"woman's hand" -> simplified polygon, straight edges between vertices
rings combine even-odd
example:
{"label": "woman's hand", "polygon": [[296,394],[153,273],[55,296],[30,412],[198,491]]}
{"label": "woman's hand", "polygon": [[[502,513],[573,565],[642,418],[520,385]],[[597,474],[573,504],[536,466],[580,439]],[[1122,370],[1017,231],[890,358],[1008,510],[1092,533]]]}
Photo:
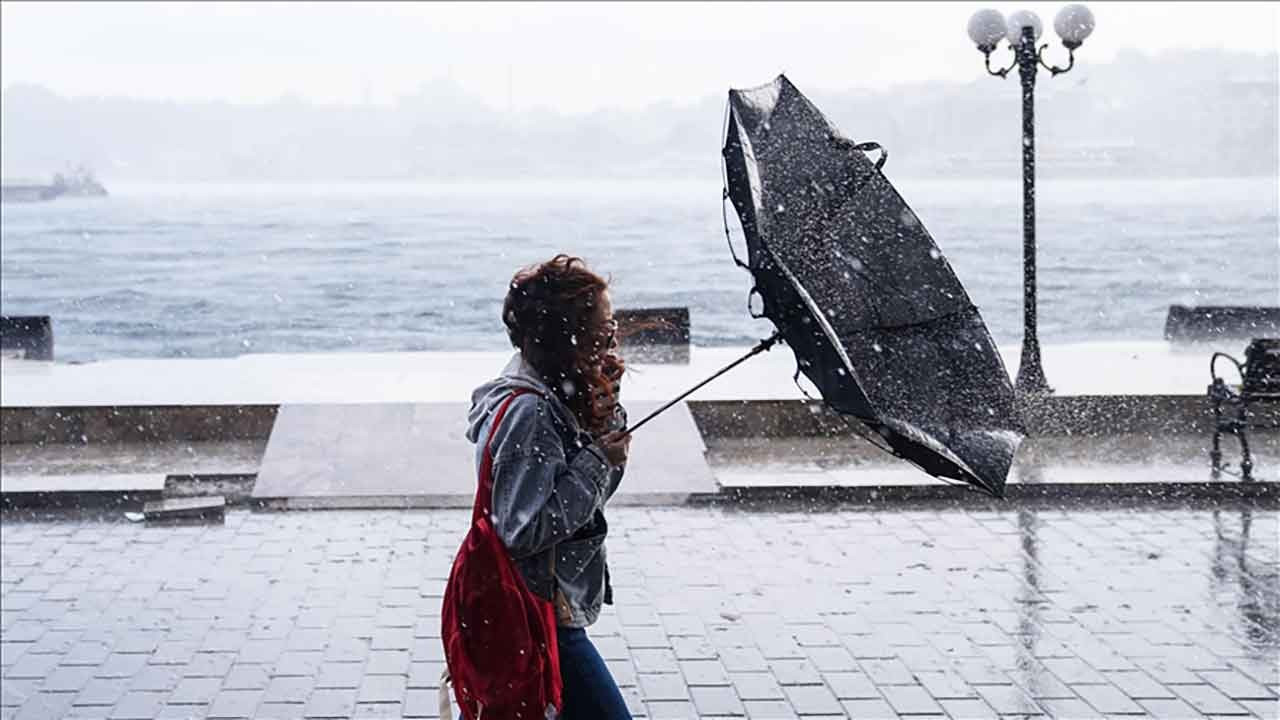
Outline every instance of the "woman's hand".
{"label": "woman's hand", "polygon": [[623,431],[613,431],[604,435],[598,440],[598,444],[603,451],[609,463],[616,467],[625,465],[628,458],[631,436]]}

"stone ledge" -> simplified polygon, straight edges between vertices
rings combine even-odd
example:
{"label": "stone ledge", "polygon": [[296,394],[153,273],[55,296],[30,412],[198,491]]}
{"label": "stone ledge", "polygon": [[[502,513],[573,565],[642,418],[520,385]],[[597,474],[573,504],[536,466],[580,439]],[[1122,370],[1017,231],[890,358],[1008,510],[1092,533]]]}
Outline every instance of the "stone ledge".
{"label": "stone ledge", "polygon": [[1256,481],[1246,482],[1207,482],[1163,483],[1008,485],[1004,501],[992,498],[967,486],[951,485],[939,482],[929,484],[850,487],[812,486],[732,487],[714,496],[693,498],[691,502],[706,504],[792,503],[797,504],[870,503],[944,503],[964,505],[996,504],[1007,509],[1011,504],[1032,503],[1073,503],[1093,501],[1147,505],[1155,503],[1201,501],[1244,501],[1262,509],[1280,509],[1280,483]]}
{"label": "stone ledge", "polygon": [[279,406],[271,405],[124,405],[114,406],[0,407],[0,444],[81,443],[126,443],[130,442],[247,440],[268,438]]}

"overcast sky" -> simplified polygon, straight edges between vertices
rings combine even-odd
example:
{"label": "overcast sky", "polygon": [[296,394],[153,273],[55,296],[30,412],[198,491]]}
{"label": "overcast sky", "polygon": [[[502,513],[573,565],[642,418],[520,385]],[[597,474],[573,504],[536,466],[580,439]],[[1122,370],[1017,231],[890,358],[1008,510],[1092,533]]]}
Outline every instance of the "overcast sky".
{"label": "overcast sky", "polygon": [[[723,93],[727,87],[759,84],[784,70],[802,85],[830,89],[885,86],[927,80],[965,81],[982,75],[980,56],[966,38],[965,23],[973,10],[987,5],[1006,12],[1027,6],[1040,14],[1048,34],[1059,3],[727,4],[539,4],[137,3],[3,3],[0,7],[0,81],[6,87],[14,83],[38,83],[70,96],[113,96],[267,102],[289,93],[318,103],[392,102],[426,82],[447,78],[496,108],[543,105],[568,112],[640,106],[662,101],[681,103]],[[1078,54],[1081,63],[1108,61],[1123,47],[1152,52],[1170,48],[1221,47],[1259,52],[1276,51],[1280,16],[1274,3],[1142,3],[1094,3],[1099,28]],[[1065,52],[1055,43],[1055,58]]]}

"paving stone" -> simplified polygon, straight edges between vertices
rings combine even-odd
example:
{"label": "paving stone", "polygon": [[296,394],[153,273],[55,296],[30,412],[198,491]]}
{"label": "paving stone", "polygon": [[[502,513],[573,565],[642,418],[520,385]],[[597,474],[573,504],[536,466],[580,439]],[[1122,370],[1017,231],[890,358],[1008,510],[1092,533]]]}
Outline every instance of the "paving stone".
{"label": "paving stone", "polygon": [[285,643],[280,640],[245,639],[238,648],[238,654],[234,662],[241,664],[274,664],[279,658],[285,648]]}
{"label": "paving stone", "polygon": [[601,637],[593,637],[592,641],[602,659],[609,660],[629,660],[631,656],[628,648],[624,640],[619,636],[605,636]]}
{"label": "paving stone", "polygon": [[304,704],[314,689],[315,680],[310,677],[276,677],[271,679],[264,693],[263,702],[274,704]]}
{"label": "paving stone", "polygon": [[398,702],[380,702],[376,703],[358,703],[355,708],[353,718],[400,718],[404,717],[402,704]]}
{"label": "paving stone", "polygon": [[403,700],[406,689],[407,676],[399,675],[367,675],[359,687],[357,699],[358,703],[398,703]]}
{"label": "paving stone", "polygon": [[407,686],[413,688],[433,689],[439,687],[442,674],[445,668],[445,663],[425,663],[411,662],[410,667]]}
{"label": "paving stone", "polygon": [[114,719],[125,720],[149,720],[157,715],[165,704],[166,692],[129,691],[114,706],[109,717]]}
{"label": "paving stone", "polygon": [[719,650],[718,656],[725,669],[731,673],[740,672],[763,672],[769,669],[768,662],[757,648],[751,647],[738,647],[734,648],[726,648]]}
{"label": "paving stone", "polygon": [[1233,670],[1225,671],[1199,671],[1197,674],[1228,697],[1235,699],[1249,699],[1262,700],[1276,698],[1275,693],[1240,672]]}
{"label": "paving stone", "polygon": [[64,665],[73,665],[98,666],[105,662],[111,654],[111,648],[107,643],[93,641],[76,643],[66,654],[62,656],[59,662]]}
{"label": "paving stone", "polygon": [[725,686],[719,687],[706,686],[708,687],[691,687],[690,691],[694,705],[698,712],[699,716],[715,715],[724,716],[740,716],[745,715],[745,709],[732,687]]}
{"label": "paving stone", "polygon": [[[994,720],[999,717],[992,708],[980,699],[974,698],[970,699],[941,699],[937,701],[943,708],[949,717],[955,720],[985,720],[990,719]],[[1067,718],[1074,718],[1074,715],[1063,714],[1058,717]]]}
{"label": "paving stone", "polygon": [[47,675],[51,673],[58,667],[60,656],[56,655],[48,655],[26,654],[4,672],[4,679],[42,679]]}
{"label": "paving stone", "polygon": [[606,660],[606,666],[615,682],[620,687],[636,686],[638,682],[638,675],[633,664],[628,660],[622,661]]}
{"label": "paving stone", "polygon": [[210,704],[218,693],[222,686],[222,678],[183,678],[177,685],[168,699],[169,704]]}
{"label": "paving stone", "polygon": [[781,685],[818,685],[822,683],[822,675],[812,663],[804,659],[776,659],[768,661],[770,670]]}
{"label": "paving stone", "polygon": [[40,688],[45,691],[56,692],[77,692],[83,689],[94,676],[94,667],[65,666],[56,668],[44,678]]}
{"label": "paving stone", "polygon": [[1267,720],[1274,720],[1280,717],[1280,699],[1264,700],[1246,700],[1237,701],[1251,711],[1254,716]]}
{"label": "paving stone", "polygon": [[679,665],[673,651],[668,648],[635,648],[630,652],[639,673],[669,673],[678,671]]}
{"label": "paving stone", "polygon": [[406,691],[404,702],[402,706],[404,716],[414,718],[438,717],[438,692],[434,690],[410,689]]}
{"label": "paving stone", "polygon": [[1040,661],[1043,665],[1059,679],[1068,684],[1073,686],[1085,684],[1093,684],[1104,685],[1108,684],[1107,677],[1086,662],[1077,658],[1047,658]]}
{"label": "paving stone", "polygon": [[410,644],[409,649],[412,661],[421,661],[436,662],[445,660],[443,645],[439,639],[433,638],[429,639],[419,639]]}
{"label": "paving stone", "polygon": [[816,646],[818,647],[807,647],[805,651],[808,658],[820,672],[847,672],[860,669],[858,663],[848,651],[842,647]]}
{"label": "paving stone", "polygon": [[135,631],[126,633],[117,639],[113,647],[114,652],[128,654],[132,653],[151,654],[157,649],[159,643],[164,637],[164,633],[155,631]]}
{"label": "paving stone", "polygon": [[[678,660],[717,660],[720,656],[720,652],[707,638],[700,636],[676,636],[671,638],[673,652]],[[604,651],[600,650],[599,639],[593,639],[603,658]]]}
{"label": "paving stone", "polygon": [[790,704],[784,701],[768,700],[746,700],[744,706],[747,716],[753,720],[787,720],[798,717]]}
{"label": "paving stone", "polygon": [[33,643],[22,643],[16,642],[0,641],[0,669],[6,668],[11,665],[23,654],[33,647]]}
{"label": "paving stone", "polygon": [[33,679],[4,679],[0,684],[0,707],[11,708],[20,707],[30,696],[39,691],[40,681]]}
{"label": "paving stone", "polygon": [[131,678],[140,672],[147,664],[148,656],[139,654],[111,654],[105,662],[96,669],[95,673],[96,677],[107,678]]}
{"label": "paving stone", "polygon": [[[16,646],[24,648],[26,652],[37,654],[57,654],[62,655],[67,653],[84,634],[78,630],[49,630],[41,635],[34,643],[4,643],[0,646]],[[13,661],[2,664],[8,665]]]}
{"label": "paving stone", "polygon": [[630,648],[637,649],[665,649],[671,647],[671,641],[661,626],[628,626],[623,628],[622,635]]}
{"label": "paving stone", "polygon": [[1121,690],[1113,685],[1077,685],[1072,688],[1090,705],[1105,715],[1143,714],[1143,709]]}
{"label": "paving stone", "polygon": [[[1050,717],[1074,720],[1104,720],[1106,716],[1081,699],[1049,698],[1036,701],[1049,713]],[[1174,716],[1170,716],[1169,720],[1173,720]]]}
{"label": "paving stone", "polygon": [[782,700],[785,696],[781,687],[775,677],[767,672],[734,672],[729,675],[732,684],[738,696],[744,700]]}
{"label": "paving stone", "polygon": [[[1205,594],[1204,577],[1215,578],[1225,539],[1239,542],[1241,517],[1236,511],[1187,509],[926,510],[834,509],[806,514],[690,507],[611,509],[619,540],[610,546],[619,607],[608,607],[591,633],[635,714],[792,717],[791,695],[827,694],[805,710],[820,715],[893,716],[891,702],[927,714],[1043,713],[1068,718],[1139,712],[1156,717],[1274,715],[1280,642],[1267,635],[1244,637],[1237,628],[1260,628],[1257,613]],[[433,716],[441,663],[439,603],[449,562],[465,524],[466,511],[359,511],[282,515],[229,510],[226,528],[142,528],[99,520],[35,522],[5,520],[0,623],[0,709],[14,717],[43,686],[74,702],[66,714],[108,717],[128,692],[165,695],[156,717],[203,717],[226,692],[262,691],[257,716],[331,712]],[[1253,509],[1247,560],[1260,588],[1280,564],[1276,511]],[[1035,530],[1037,585],[1032,589],[1022,576],[1028,528]],[[162,581],[134,569],[158,566],[185,569]],[[858,542],[858,563],[832,550]],[[684,564],[664,562],[672,553],[695,560]],[[14,575],[34,589],[14,592]]]}
{"label": "paving stone", "polygon": [[208,718],[255,718],[259,716],[257,711],[264,695],[263,690],[223,690],[214,699],[209,708],[208,713]]}
{"label": "paving stone", "polygon": [[1029,715],[1042,714],[1042,709],[1031,697],[1018,687],[1011,685],[975,685],[975,690],[981,698],[1001,715]]}
{"label": "paving stone", "polygon": [[1211,685],[1175,685],[1170,688],[1182,699],[1204,714],[1211,715],[1245,715],[1249,714],[1245,708]]}
{"label": "paving stone", "polygon": [[692,661],[680,661],[679,666],[686,683],[691,686],[729,686],[729,679],[724,667],[716,660],[694,660]]}
{"label": "paving stone", "polygon": [[1037,661],[1033,659],[1027,662],[1025,666],[1008,672],[1009,677],[1018,685],[1034,698],[1056,698],[1069,699],[1077,697],[1077,693],[1042,666]]}
{"label": "paving stone", "polygon": [[943,709],[929,694],[923,686],[897,685],[891,685],[880,687],[883,696],[898,714],[914,715],[943,714]]}
{"label": "paving stone", "polygon": [[304,715],[308,718],[347,718],[352,716],[356,702],[356,694],[354,690],[317,689],[310,696],[305,706]]}
{"label": "paving stone", "polygon": [[688,690],[681,675],[677,673],[649,674],[642,673],[638,675],[639,685],[642,695],[647,702],[658,700],[682,700],[688,698]]}
{"label": "paving stone", "polygon": [[947,698],[956,699],[975,698],[977,694],[973,686],[969,684],[958,674],[952,671],[922,671],[915,674],[918,680],[929,692],[932,697],[939,699]]}
{"label": "paving stone", "polygon": [[[61,718],[68,720],[110,720],[110,714],[111,708],[103,706],[78,706],[72,705]],[[155,717],[162,717],[163,713],[163,707],[160,713]],[[3,716],[9,718],[17,715],[16,709],[12,716]]]}
{"label": "paving stone", "polygon": [[148,691],[166,691],[174,689],[180,681],[182,676],[179,670],[173,666],[147,665],[131,678],[130,689]]}
{"label": "paving stone", "polygon": [[341,662],[326,662],[321,664],[315,678],[315,686],[320,688],[339,689],[354,689],[360,687],[365,676],[365,667],[363,663]]}
{"label": "paving stone", "polygon": [[184,677],[212,677],[221,678],[227,676],[236,657],[236,653],[222,652],[197,652],[183,668]]}
{"label": "paving stone", "polygon": [[1180,719],[1185,718],[1201,718],[1205,716],[1181,699],[1144,699],[1137,702],[1152,716],[1156,718]]}
{"label": "paving stone", "polygon": [[685,720],[696,717],[696,710],[689,701],[648,701],[645,704],[649,718],[653,720]]}
{"label": "paving stone", "polygon": [[47,720],[64,717],[72,710],[73,696],[68,693],[54,693],[38,692],[30,696],[14,713],[15,720]]}
{"label": "paving stone", "polygon": [[258,709],[258,717],[264,720],[302,720],[305,716],[305,705],[301,703],[271,703],[263,702]]}
{"label": "paving stone", "polygon": [[75,697],[74,705],[108,706],[114,705],[127,691],[130,680],[121,678],[109,679],[93,678],[86,685]]}
{"label": "paving stone", "polygon": [[858,699],[881,698],[881,694],[869,677],[860,672],[837,672],[835,673],[823,673],[822,677],[839,699]]}
{"label": "paving stone", "polygon": [[[151,665],[184,665],[190,662],[200,647],[199,643],[192,641],[174,641],[162,641],[158,643],[156,651],[152,653],[148,661]],[[247,645],[253,641],[246,641]]]}
{"label": "paving stone", "polygon": [[840,703],[833,693],[826,687],[822,685],[794,685],[783,687],[784,692],[796,712],[802,715],[829,714],[838,714],[842,711]]}
{"label": "paving stone", "polygon": [[871,720],[876,719],[891,719],[899,717],[891,706],[883,699],[857,699],[853,700],[843,700],[840,704],[847,717]]}
{"label": "paving stone", "polygon": [[1140,670],[1133,671],[1115,671],[1104,673],[1105,677],[1113,684],[1120,688],[1128,697],[1135,699],[1172,699],[1177,696],[1166,686],[1157,682],[1145,672]]}
{"label": "paving stone", "polygon": [[870,677],[877,685],[890,685],[895,684],[912,685],[917,683],[914,673],[901,661],[895,658],[888,660],[858,660],[864,673]]}

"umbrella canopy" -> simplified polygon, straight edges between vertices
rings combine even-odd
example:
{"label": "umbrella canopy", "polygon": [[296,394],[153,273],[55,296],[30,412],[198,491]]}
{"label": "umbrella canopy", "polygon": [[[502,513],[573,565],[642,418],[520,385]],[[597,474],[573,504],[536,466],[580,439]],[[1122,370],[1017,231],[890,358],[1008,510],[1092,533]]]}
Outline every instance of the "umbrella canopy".
{"label": "umbrella canopy", "polygon": [[880,170],[885,154],[874,165],[866,154],[879,145],[849,141],[782,75],[773,82],[760,88],[730,91],[724,156],[727,195],[735,207],[745,235],[750,269],[763,310],[795,353],[800,370],[814,383],[829,406],[864,423],[882,446],[933,475],[967,482],[1001,497],[1007,473],[1024,433],[1007,371],[978,312],[929,233]]}

